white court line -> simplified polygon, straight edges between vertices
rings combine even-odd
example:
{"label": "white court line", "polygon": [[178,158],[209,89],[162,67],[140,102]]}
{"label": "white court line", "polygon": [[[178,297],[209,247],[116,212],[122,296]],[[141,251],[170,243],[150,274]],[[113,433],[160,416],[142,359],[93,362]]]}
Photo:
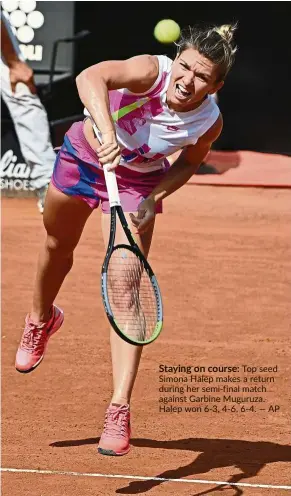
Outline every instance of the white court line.
{"label": "white court line", "polygon": [[88,473],[65,471],[57,471],[43,470],[27,469],[5,468],[0,468],[0,471],[4,472],[23,473],[27,473],[49,475],[61,475],[83,477],[89,477],[110,478],[152,481],[179,482],[185,483],[202,484],[227,485],[229,486],[244,487],[272,489],[278,489],[291,490],[291,486],[275,485],[261,484],[239,483],[233,483],[225,481],[198,480],[192,479],[176,479],[156,477],[137,476],[129,475],[110,474]]}

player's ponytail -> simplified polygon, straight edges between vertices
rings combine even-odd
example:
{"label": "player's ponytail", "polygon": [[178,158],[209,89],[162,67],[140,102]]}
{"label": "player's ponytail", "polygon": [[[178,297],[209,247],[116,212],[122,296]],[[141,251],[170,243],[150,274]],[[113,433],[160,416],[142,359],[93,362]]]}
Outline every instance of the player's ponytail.
{"label": "player's ponytail", "polygon": [[213,31],[219,34],[227,43],[231,44],[231,43],[233,39],[234,33],[237,27],[237,25],[229,25],[225,24],[225,25],[218,26],[213,28]]}

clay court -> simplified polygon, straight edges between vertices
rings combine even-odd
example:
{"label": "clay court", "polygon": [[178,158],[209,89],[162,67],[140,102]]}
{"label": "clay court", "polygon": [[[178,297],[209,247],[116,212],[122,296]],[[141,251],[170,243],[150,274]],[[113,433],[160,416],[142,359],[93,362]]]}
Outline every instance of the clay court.
{"label": "clay court", "polygon": [[[97,454],[98,437],[103,429],[104,412],[111,395],[111,383],[108,327],[100,296],[99,275],[104,253],[99,226],[99,212],[91,216],[75,255],[75,264],[59,295],[58,302],[65,312],[65,323],[60,332],[50,340],[46,356],[41,366],[31,374],[21,375],[14,370],[15,354],[22,331],[24,317],[30,306],[37,253],[44,232],[34,199],[2,199],[2,468],[3,496],[107,496],[115,494],[184,495],[191,496],[218,494],[256,496],[282,495],[291,490],[290,398],[290,256],[291,194],[288,188],[235,187],[188,184],[165,201],[164,215],[158,217],[150,261],[156,272],[163,294],[165,321],[163,332],[157,341],[145,348],[132,402],[132,451],[125,457],[103,457]],[[216,413],[159,413],[159,364],[213,366],[278,366],[275,383],[268,386],[265,405],[280,405],[278,412]]]}

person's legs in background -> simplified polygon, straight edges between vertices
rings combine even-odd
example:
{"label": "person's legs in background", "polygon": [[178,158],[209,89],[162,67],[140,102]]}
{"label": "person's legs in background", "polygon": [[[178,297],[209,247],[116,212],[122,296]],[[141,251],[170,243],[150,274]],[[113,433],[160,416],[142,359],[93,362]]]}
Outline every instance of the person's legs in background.
{"label": "person's legs in background", "polygon": [[52,174],[56,156],[51,143],[49,125],[46,111],[37,95],[31,93],[28,87],[23,83],[16,84],[16,92],[12,94],[8,67],[2,61],[1,66],[1,95],[10,113],[18,139],[23,157],[26,163],[31,169],[31,185],[35,188],[38,199],[38,207],[40,212],[43,213],[44,200],[46,192]]}

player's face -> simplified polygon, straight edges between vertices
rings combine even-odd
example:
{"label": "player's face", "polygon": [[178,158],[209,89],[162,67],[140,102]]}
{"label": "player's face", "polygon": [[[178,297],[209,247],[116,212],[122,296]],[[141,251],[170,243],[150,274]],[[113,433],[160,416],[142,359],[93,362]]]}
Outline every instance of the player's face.
{"label": "player's face", "polygon": [[193,48],[190,48],[183,51],[173,62],[171,78],[170,84],[167,93],[167,102],[169,107],[176,111],[188,111],[194,109],[199,106],[207,94],[212,94],[218,91],[222,86],[224,82],[217,82],[217,65],[206,58]]}

